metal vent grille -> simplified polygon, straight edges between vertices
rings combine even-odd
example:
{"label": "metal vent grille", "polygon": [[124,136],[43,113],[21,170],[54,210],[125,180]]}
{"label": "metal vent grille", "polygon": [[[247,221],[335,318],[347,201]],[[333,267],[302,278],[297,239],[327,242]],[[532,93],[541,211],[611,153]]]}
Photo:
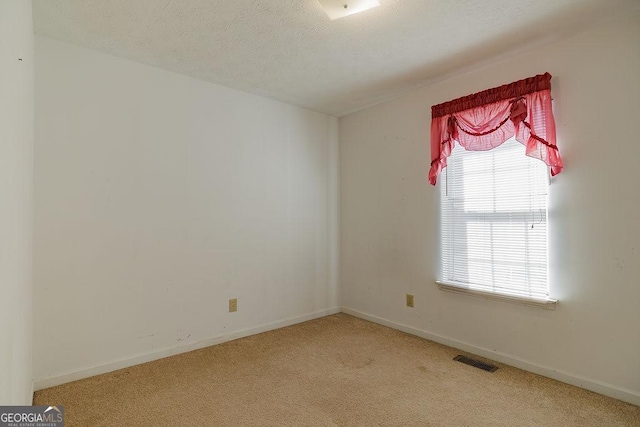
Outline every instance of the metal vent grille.
{"label": "metal vent grille", "polygon": [[462,355],[458,355],[452,360],[458,361],[465,364],[490,372],[494,372],[499,368],[495,366],[490,364],[489,364],[473,359],[467,357]]}

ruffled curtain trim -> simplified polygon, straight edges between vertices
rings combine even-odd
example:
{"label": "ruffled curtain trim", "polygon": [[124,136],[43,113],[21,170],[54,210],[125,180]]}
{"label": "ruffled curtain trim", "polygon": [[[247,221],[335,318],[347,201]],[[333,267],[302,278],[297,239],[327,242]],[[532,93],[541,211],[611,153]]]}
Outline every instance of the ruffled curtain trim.
{"label": "ruffled curtain trim", "polygon": [[467,150],[478,151],[487,150],[497,147],[513,136],[526,147],[526,155],[542,160],[551,167],[552,176],[562,172],[563,164],[556,145],[555,121],[552,112],[550,86],[551,74],[540,75],[467,96],[432,107],[431,142],[431,167],[429,173],[429,182],[435,186],[438,176],[447,163],[447,159],[457,142]]}

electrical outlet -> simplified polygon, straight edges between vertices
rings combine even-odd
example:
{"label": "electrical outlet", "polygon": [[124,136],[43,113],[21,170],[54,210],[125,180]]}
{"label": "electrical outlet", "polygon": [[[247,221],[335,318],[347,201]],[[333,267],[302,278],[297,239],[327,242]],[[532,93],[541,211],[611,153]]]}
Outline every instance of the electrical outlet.
{"label": "electrical outlet", "polygon": [[413,308],[414,306],[414,295],[410,294],[406,294],[406,306],[409,307]]}
{"label": "electrical outlet", "polygon": [[237,299],[235,298],[229,300],[229,312],[237,312],[238,308],[237,303]]}

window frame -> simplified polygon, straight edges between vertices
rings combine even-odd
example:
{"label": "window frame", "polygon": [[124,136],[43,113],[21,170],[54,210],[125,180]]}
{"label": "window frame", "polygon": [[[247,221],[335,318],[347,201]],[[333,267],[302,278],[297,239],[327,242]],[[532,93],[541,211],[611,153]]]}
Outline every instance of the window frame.
{"label": "window frame", "polygon": [[[556,308],[558,301],[548,295],[544,298],[529,297],[520,295],[512,295],[505,293],[494,292],[473,288],[472,285],[445,279],[439,279],[434,282],[440,290],[489,299],[520,304],[524,305],[552,310]],[[447,191],[448,181],[448,172],[449,166],[444,171],[445,179],[441,179],[438,184],[439,190],[438,196],[439,210],[439,232],[440,234],[439,245],[443,245],[442,226],[442,214],[444,208],[442,204],[442,196],[443,192]],[[532,211],[528,211],[513,210],[515,211],[497,212],[491,218],[499,217],[503,215],[507,217],[520,214],[524,216],[528,215]],[[444,277],[443,266],[443,248],[441,247],[439,252],[440,254],[438,269],[439,277]],[[548,215],[549,207],[547,202],[546,211],[547,225],[548,227]],[[549,234],[546,235],[547,253],[548,255]],[[548,275],[549,269],[549,265],[547,261],[546,269]],[[549,284],[547,281],[547,288],[549,291]],[[547,185],[550,185],[550,181],[547,181]],[[475,214],[469,214],[471,218]]]}

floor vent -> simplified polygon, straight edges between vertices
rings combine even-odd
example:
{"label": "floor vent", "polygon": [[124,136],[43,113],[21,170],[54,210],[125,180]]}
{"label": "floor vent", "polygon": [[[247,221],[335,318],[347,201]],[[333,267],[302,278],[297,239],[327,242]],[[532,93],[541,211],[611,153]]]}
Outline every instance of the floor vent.
{"label": "floor vent", "polygon": [[490,372],[494,372],[499,368],[495,366],[490,364],[489,364],[473,359],[461,355],[457,355],[453,360],[484,370]]}

